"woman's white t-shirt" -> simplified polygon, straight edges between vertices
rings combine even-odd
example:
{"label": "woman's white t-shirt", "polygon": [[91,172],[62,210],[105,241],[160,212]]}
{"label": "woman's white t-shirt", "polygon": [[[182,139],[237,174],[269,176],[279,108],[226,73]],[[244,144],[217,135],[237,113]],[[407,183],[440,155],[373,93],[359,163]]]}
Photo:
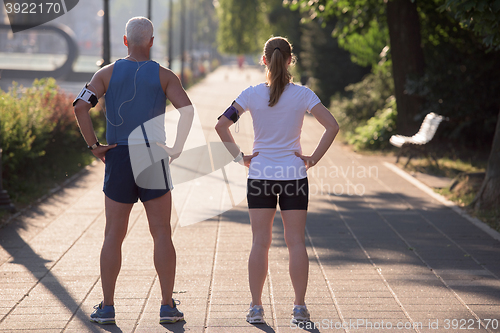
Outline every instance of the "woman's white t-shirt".
{"label": "woman's white t-shirt", "polygon": [[294,152],[302,153],[300,142],[301,131],[305,114],[321,102],[315,93],[306,87],[291,83],[286,86],[277,104],[273,107],[269,107],[270,88],[264,83],[258,85],[249,87],[242,92],[235,101],[246,111],[250,111],[253,120],[254,136],[253,152],[259,152],[259,156],[253,157],[249,170],[248,178],[253,179],[280,180],[288,180],[301,179],[307,177],[306,169],[303,161]]}

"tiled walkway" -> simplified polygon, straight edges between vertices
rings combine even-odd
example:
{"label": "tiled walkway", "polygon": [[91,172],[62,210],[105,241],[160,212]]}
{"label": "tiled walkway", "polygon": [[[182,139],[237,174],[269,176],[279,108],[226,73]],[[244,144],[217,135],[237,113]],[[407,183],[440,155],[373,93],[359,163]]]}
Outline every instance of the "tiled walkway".
{"label": "tiled walkway", "polygon": [[[177,274],[174,298],[181,300],[179,307],[185,314],[186,322],[170,325],[159,325],[159,286],[152,260],[152,243],[143,206],[135,204],[130,221],[129,232],[123,246],[123,266],[118,280],[116,300],[117,326],[100,326],[88,322],[88,316],[102,297],[99,276],[99,255],[104,226],[103,164],[97,163],[89,168],[76,180],[0,231],[0,332],[281,332],[303,331],[290,323],[293,298],[293,292],[288,273],[288,257],[280,214],[275,219],[268,277],[264,291],[264,303],[267,325],[251,325],[245,322],[245,313],[250,301],[247,274],[247,259],[251,244],[251,233],[245,200],[232,210],[206,221],[186,227],[178,226],[174,215],[173,236],[177,252]],[[386,167],[381,158],[358,155],[335,143],[322,161],[309,171],[310,201],[306,238],[310,260],[309,286],[306,300],[316,327],[305,327],[308,332],[500,332],[500,243],[461,216]],[[208,141],[217,141],[217,136],[213,128],[217,117],[244,88],[263,81],[263,73],[256,69],[241,70],[223,66],[188,92],[196,106]],[[311,153],[323,131],[313,117],[307,116],[304,123],[302,141],[304,153]],[[251,151],[252,135],[251,117],[245,114],[240,121],[240,131],[234,136],[247,154]]]}

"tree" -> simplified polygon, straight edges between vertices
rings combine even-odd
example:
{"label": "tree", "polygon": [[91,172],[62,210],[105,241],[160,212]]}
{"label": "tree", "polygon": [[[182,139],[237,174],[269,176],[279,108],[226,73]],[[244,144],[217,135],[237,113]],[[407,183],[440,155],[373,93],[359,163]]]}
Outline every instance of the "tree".
{"label": "tree", "polygon": [[386,8],[387,22],[389,32],[390,40],[391,57],[393,66],[393,75],[397,107],[398,113],[396,123],[398,132],[408,135],[414,134],[417,125],[414,119],[420,112],[421,100],[418,96],[408,94],[405,87],[408,77],[419,77],[423,75],[424,71],[424,56],[421,44],[420,23],[416,4],[411,2],[411,0],[393,0],[387,2]]}
{"label": "tree", "polygon": [[394,83],[398,113],[397,120],[398,132],[409,135],[414,134],[419,124],[414,120],[420,111],[421,98],[410,95],[405,90],[406,80],[410,77],[417,77],[423,75],[424,65],[424,57],[420,37],[420,23],[416,4],[409,0],[360,0],[356,1],[342,0],[335,1],[327,0],[310,1],[306,0],[296,0],[289,5],[295,9],[299,8],[303,11],[309,12],[311,18],[319,17],[326,21],[337,20],[333,35],[341,40],[356,34],[363,36],[369,33],[375,22],[379,26],[388,28],[390,39]]}
{"label": "tree", "polygon": [[[456,19],[460,21],[464,28],[472,29],[477,34],[483,36],[483,43],[491,49],[500,49],[500,1],[472,0],[448,0],[445,5],[440,8],[454,14]],[[486,171],[486,176],[480,189],[471,205],[476,209],[491,209],[500,207],[500,111],[499,113],[495,133]]]}
{"label": "tree", "polygon": [[304,74],[308,77],[315,79],[309,81],[309,85],[323,102],[325,104],[330,104],[330,99],[335,93],[346,94],[345,88],[350,84],[359,82],[371,69],[362,67],[352,62],[349,52],[339,47],[337,40],[331,36],[334,24],[326,24],[324,28],[316,21],[311,21],[301,26],[302,34],[302,38],[300,43],[302,50],[298,55],[301,60]]}
{"label": "tree", "polygon": [[219,18],[219,28],[217,38],[220,53],[243,54],[255,53],[260,50],[263,44],[263,36],[266,26],[262,8],[265,4],[259,0],[219,0],[216,4],[217,13]]}

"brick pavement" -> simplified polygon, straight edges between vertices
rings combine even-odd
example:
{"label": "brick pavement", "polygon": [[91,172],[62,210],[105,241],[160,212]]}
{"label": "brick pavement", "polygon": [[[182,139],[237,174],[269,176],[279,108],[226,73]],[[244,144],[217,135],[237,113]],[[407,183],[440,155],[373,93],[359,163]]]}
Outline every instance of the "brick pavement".
{"label": "brick pavement", "polygon": [[[186,227],[178,226],[174,215],[173,237],[177,252],[177,275],[174,297],[181,301],[180,309],[185,313],[186,322],[163,326],[158,324],[159,286],[152,262],[152,243],[142,205],[135,205],[130,219],[129,232],[123,246],[123,266],[118,280],[116,300],[117,326],[98,326],[87,321],[93,306],[101,300],[98,260],[104,225],[102,182],[104,165],[96,163],[85,170],[79,178],[20,217],[8,227],[0,230],[0,332],[302,332],[290,323],[293,293],[288,274],[287,254],[280,215],[275,219],[268,277],[264,290],[264,303],[267,325],[249,325],[244,320],[250,299],[247,277],[247,258],[251,244],[251,234],[245,202],[218,217]],[[384,165],[384,159],[356,154],[336,142],[322,161],[309,172],[311,196],[306,238],[310,262],[309,286],[306,300],[317,328],[306,328],[310,332],[456,332],[460,327],[477,332],[500,332],[500,245],[498,241]],[[217,141],[217,136],[213,128],[216,118],[244,87],[263,81],[263,73],[256,69],[240,70],[224,66],[188,91],[197,108],[207,141]],[[322,132],[314,118],[307,116],[304,122],[302,141],[304,153],[312,152]],[[240,120],[240,131],[234,135],[246,153],[251,152],[252,136],[251,116],[245,114]]]}

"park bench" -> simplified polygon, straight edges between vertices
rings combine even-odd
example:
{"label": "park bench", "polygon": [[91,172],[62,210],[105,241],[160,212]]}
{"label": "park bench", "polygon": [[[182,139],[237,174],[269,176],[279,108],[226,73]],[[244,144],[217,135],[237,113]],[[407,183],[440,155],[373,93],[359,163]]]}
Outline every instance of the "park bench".
{"label": "park bench", "polygon": [[[405,165],[406,168],[412,158],[418,154],[422,154],[429,158],[429,153],[427,145],[433,138],[440,123],[444,120],[448,120],[449,119],[432,112],[427,114],[423,121],[419,130],[416,134],[410,137],[401,135],[392,135],[389,142],[396,147],[401,148],[397,156],[396,163],[398,163],[400,157],[404,154],[408,153],[408,159]],[[432,157],[438,168],[439,166],[436,157],[432,153]]]}

